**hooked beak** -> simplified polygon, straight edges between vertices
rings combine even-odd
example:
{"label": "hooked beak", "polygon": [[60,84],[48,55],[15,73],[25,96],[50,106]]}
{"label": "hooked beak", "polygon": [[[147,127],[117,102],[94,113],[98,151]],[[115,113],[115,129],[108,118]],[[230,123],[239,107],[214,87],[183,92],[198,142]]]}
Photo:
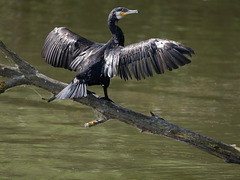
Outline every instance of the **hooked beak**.
{"label": "hooked beak", "polygon": [[127,16],[125,15],[137,13],[140,11],[136,10],[129,10],[126,12],[121,12],[121,16]]}
{"label": "hooked beak", "polygon": [[125,12],[126,15],[131,14],[138,13],[140,11],[136,10],[127,10],[129,11]]}

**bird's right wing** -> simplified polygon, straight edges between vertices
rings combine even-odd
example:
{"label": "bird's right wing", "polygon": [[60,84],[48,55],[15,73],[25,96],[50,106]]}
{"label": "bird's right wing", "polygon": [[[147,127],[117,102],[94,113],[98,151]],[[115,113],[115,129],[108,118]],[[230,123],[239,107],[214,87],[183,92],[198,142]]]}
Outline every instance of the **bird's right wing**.
{"label": "bird's right wing", "polygon": [[180,66],[182,66],[191,62],[185,55],[190,56],[195,53],[193,50],[178,42],[170,40],[164,39],[160,39],[154,38],[156,39],[151,39],[139,42],[139,43],[132,44],[125,47],[116,47],[110,50],[105,53],[105,60],[106,62],[104,68],[104,72],[105,76],[112,77],[118,75],[125,80],[132,79],[132,76],[139,80],[146,77],[153,75],[152,68],[158,74],[164,73],[165,69],[171,70],[176,69]]}
{"label": "bird's right wing", "polygon": [[60,67],[75,71],[81,68],[81,64],[87,57],[91,55],[92,52],[99,48],[103,46],[102,44],[96,43],[78,35],[74,33],[68,29],[64,27],[59,27],[61,28],[55,28],[50,32],[45,41],[41,54],[43,58],[45,58],[46,62],[50,64],[55,67]]}

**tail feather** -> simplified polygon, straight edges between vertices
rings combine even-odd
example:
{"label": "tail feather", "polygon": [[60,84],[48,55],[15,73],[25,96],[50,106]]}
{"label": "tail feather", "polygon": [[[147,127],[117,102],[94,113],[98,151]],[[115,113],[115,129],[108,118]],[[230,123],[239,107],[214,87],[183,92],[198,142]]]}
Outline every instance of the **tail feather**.
{"label": "tail feather", "polygon": [[85,83],[75,82],[73,83],[72,83],[65,87],[60,93],[56,95],[56,98],[60,100],[62,99],[66,99],[69,98],[69,99],[85,97],[87,96],[87,92],[86,85]]}

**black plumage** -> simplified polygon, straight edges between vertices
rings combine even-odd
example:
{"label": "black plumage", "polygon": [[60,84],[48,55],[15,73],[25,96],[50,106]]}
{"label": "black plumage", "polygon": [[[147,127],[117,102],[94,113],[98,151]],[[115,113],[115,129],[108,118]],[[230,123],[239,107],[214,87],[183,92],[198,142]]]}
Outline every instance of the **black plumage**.
{"label": "black plumage", "polygon": [[61,91],[56,97],[59,99],[84,97],[87,96],[87,92],[86,87],[93,85],[102,85],[104,90],[104,96],[108,99],[107,89],[110,82],[110,78],[119,75],[122,79],[127,80],[133,77],[139,80],[153,75],[153,70],[158,74],[163,74],[166,69],[170,70],[170,71],[191,62],[185,55],[191,57],[194,51],[180,43],[171,40],[155,38],[143,41],[133,44],[124,47],[124,36],[122,31],[117,24],[121,18],[129,14],[138,13],[138,10],[129,10],[126,8],[119,7],[112,10],[108,18],[108,25],[113,37],[105,44],[97,43],[89,40],[76,34],[65,27],[56,28],[50,32],[45,41],[42,51],[42,57],[45,58],[46,62],[55,67],[60,67],[68,69],[72,71],[79,71],[68,86]]}

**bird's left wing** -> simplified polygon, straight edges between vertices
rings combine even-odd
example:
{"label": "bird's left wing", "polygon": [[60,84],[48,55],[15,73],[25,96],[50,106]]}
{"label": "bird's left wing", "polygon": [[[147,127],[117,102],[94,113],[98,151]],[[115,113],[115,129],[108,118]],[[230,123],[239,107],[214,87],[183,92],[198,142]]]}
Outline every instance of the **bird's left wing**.
{"label": "bird's left wing", "polygon": [[150,39],[148,40],[139,42],[139,43],[132,44],[125,47],[117,47],[110,50],[105,54],[105,61],[106,61],[104,69],[105,76],[112,77],[118,75],[125,80],[132,79],[133,75],[138,81],[139,79],[154,75],[152,69],[158,74],[164,73],[165,69],[171,70],[176,69],[180,66],[182,66],[191,62],[185,55],[190,57],[195,52],[191,49],[182,44],[177,42],[165,39]]}

